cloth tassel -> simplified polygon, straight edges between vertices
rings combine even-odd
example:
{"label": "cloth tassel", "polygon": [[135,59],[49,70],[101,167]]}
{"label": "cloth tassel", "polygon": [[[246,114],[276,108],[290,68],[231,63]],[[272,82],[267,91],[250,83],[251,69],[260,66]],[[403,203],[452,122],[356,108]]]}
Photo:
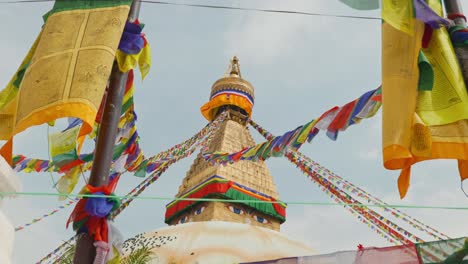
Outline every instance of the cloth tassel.
{"label": "cloth tassel", "polygon": [[406,195],[408,191],[410,183],[411,167],[412,166],[410,166],[401,170],[400,177],[399,175],[398,182],[398,189],[400,194],[400,198],[403,199]]}
{"label": "cloth tassel", "polygon": [[107,255],[109,251],[109,248],[108,243],[107,243],[103,241],[97,241],[93,243],[96,249],[96,255],[93,264],[105,264],[106,262]]}

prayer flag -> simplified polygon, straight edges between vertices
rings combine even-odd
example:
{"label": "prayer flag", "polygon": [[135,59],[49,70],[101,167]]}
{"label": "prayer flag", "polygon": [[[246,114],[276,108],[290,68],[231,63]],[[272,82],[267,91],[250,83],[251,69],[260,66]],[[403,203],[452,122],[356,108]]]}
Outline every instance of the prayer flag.
{"label": "prayer flag", "polygon": [[399,1],[391,0],[382,0],[382,17],[384,21],[394,27],[394,28],[411,35],[416,31],[414,29],[415,25],[413,0],[397,0]]}
{"label": "prayer flag", "polygon": [[50,148],[50,152],[54,165],[60,167],[66,163],[77,159],[78,155],[76,147],[76,143],[77,137],[81,127],[80,126],[76,126],[63,132],[60,132],[49,135]]}
{"label": "prayer flag", "polygon": [[56,1],[54,8],[43,17],[46,21],[36,47],[19,85],[19,91],[0,111],[0,139],[10,141],[2,147],[2,154],[7,157],[11,151],[11,140],[14,135],[32,126],[39,125],[63,117],[76,117],[84,121],[80,135],[83,136],[91,132],[94,122],[112,67],[116,52],[129,11],[131,1],[79,1]]}
{"label": "prayer flag", "polygon": [[370,10],[377,9],[380,7],[379,2],[379,0],[338,0],[341,2],[347,5],[352,8],[359,10]]}
{"label": "prayer flag", "polygon": [[[459,66],[447,32],[443,27],[434,31],[432,39],[428,47],[422,50],[433,68],[434,82],[432,90],[417,89],[421,73],[418,68],[419,57],[424,26],[421,22],[417,21],[412,34],[406,34],[387,23],[383,23],[382,27],[383,89],[383,152],[384,166],[388,169],[401,169],[398,185],[401,198],[405,196],[409,187],[411,167],[414,163],[430,159],[457,159],[459,164],[459,170],[462,181],[468,177],[468,97]],[[428,2],[436,13],[440,13],[441,6],[437,4],[437,0]]]}

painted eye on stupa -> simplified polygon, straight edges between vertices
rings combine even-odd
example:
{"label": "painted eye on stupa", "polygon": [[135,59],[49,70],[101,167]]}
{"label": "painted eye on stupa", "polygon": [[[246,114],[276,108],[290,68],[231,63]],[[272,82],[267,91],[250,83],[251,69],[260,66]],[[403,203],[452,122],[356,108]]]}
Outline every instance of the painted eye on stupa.
{"label": "painted eye on stupa", "polygon": [[265,224],[268,223],[268,220],[264,218],[257,215],[253,215],[253,217],[257,222]]}
{"label": "painted eye on stupa", "polygon": [[186,223],[188,220],[188,216],[186,216],[182,217],[180,220],[179,218],[178,224]]}
{"label": "painted eye on stupa", "polygon": [[204,206],[203,206],[199,208],[194,212],[194,215],[198,215],[202,213],[206,207]]}
{"label": "painted eye on stupa", "polygon": [[243,215],[244,213],[245,212],[241,209],[237,207],[231,205],[227,207],[231,210],[230,211],[236,214]]}

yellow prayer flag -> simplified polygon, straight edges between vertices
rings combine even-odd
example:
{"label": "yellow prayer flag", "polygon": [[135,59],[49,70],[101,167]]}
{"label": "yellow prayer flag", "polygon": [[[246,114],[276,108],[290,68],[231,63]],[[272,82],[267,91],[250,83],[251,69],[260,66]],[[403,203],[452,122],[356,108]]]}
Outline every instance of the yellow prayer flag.
{"label": "yellow prayer flag", "polygon": [[[414,28],[413,34],[407,34],[399,30],[388,23],[382,23],[382,71],[383,129],[383,146],[384,166],[388,169],[400,169],[407,168],[412,165],[411,140],[412,128],[415,115],[417,95],[417,90],[419,75],[417,61],[418,56],[421,46],[421,40],[424,27],[422,23],[417,22]],[[401,185],[405,185],[408,181],[404,181]]]}
{"label": "yellow prayer flag", "polygon": [[[79,180],[80,172],[82,171],[82,167],[81,166],[77,166],[68,172],[59,179],[57,183],[57,190],[62,194],[70,194],[74,189]],[[59,200],[65,200],[67,196],[59,196]]]}
{"label": "yellow prayer flag", "polygon": [[127,54],[117,49],[116,55],[116,59],[118,63],[119,68],[121,72],[127,72],[130,70],[135,68],[137,64],[138,64],[142,78],[143,80],[149,72],[151,64],[151,50],[149,44],[146,44],[139,53],[135,54]]}
{"label": "yellow prayer flag", "polygon": [[462,73],[460,68],[448,33],[444,27],[434,31],[430,42],[428,48],[424,49],[424,53],[434,69],[434,86],[432,91],[420,91],[418,95],[417,112],[426,125],[442,125],[447,124],[468,118],[468,96]]}
{"label": "yellow prayer flag", "polygon": [[[429,46],[424,52],[434,68],[434,86],[432,91],[418,91],[419,72],[418,67],[418,55],[421,49],[421,41],[424,27],[422,23],[416,21],[413,34],[406,34],[385,22],[382,26],[382,54],[383,66],[382,70],[383,84],[383,150],[384,166],[388,169],[401,170],[398,185],[401,197],[405,196],[409,187],[410,181],[411,166],[418,162],[431,159],[457,159],[459,164],[459,171],[462,180],[468,178],[468,98],[459,66],[445,28],[435,30]],[[430,1],[431,6],[436,12],[440,12],[440,5],[434,1]]]}
{"label": "yellow prayer flag", "polygon": [[49,135],[50,149],[50,153],[53,159],[60,155],[65,155],[76,151],[76,143],[77,137],[81,126],[76,126],[72,128],[63,132],[59,132]]}
{"label": "yellow prayer flag", "polygon": [[[16,134],[32,126],[42,124],[63,117],[75,117],[83,120],[81,136],[88,134],[92,129],[97,111],[99,107],[113,64],[116,50],[122,34],[129,10],[129,5],[122,3],[115,6],[89,9],[85,8],[53,12],[49,14],[36,49],[22,80],[18,93],[15,98],[0,111],[0,139],[9,140]],[[5,155],[5,146],[1,151]]]}
{"label": "yellow prayer flag", "polygon": [[312,129],[313,129],[315,125],[318,121],[318,119],[316,119],[306,124],[306,127],[302,130],[300,135],[298,136],[297,141],[298,142],[302,144],[306,141],[309,134],[311,130]]}
{"label": "yellow prayer flag", "polygon": [[414,32],[415,23],[414,14],[413,0],[382,0],[382,17],[384,21],[392,26],[397,29],[406,33],[413,36]]}

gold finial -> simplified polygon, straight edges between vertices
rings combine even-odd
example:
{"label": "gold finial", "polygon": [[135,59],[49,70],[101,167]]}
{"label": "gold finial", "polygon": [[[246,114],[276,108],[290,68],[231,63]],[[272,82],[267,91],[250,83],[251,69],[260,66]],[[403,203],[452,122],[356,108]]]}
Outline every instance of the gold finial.
{"label": "gold finial", "polygon": [[230,76],[237,77],[238,77],[242,78],[240,70],[240,66],[239,61],[237,57],[238,56],[234,56],[229,66],[228,71],[230,72]]}

